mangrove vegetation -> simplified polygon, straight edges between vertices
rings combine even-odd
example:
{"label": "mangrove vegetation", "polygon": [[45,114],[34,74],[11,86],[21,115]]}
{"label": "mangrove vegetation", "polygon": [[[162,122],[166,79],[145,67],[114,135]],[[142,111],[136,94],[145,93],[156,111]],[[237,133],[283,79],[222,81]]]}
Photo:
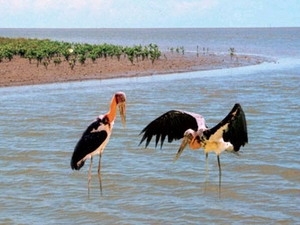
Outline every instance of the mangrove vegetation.
{"label": "mangrove vegetation", "polygon": [[153,63],[161,56],[161,52],[156,44],[151,44],[144,46],[140,45],[130,46],[123,46],[104,43],[104,44],[71,43],[69,42],[57,41],[46,39],[11,38],[0,37],[0,63],[5,60],[10,61],[16,56],[28,59],[28,63],[36,63],[37,66],[42,65],[47,69],[48,66],[51,62],[57,65],[66,60],[72,70],[77,64],[84,65],[89,58],[93,62],[100,58],[115,58],[119,60],[122,57],[127,58],[132,64],[136,61],[143,60],[149,60]]}

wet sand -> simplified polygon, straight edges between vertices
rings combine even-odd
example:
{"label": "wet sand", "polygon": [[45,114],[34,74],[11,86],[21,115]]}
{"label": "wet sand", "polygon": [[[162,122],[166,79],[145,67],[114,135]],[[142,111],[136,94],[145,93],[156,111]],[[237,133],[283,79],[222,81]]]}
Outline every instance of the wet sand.
{"label": "wet sand", "polygon": [[122,58],[119,60],[116,58],[98,59],[94,62],[88,60],[82,65],[78,61],[72,70],[67,60],[63,61],[58,65],[56,65],[51,61],[47,67],[42,64],[37,65],[36,60],[30,63],[28,59],[22,58],[15,56],[11,61],[3,60],[0,64],[0,87],[38,84],[73,81],[80,81],[94,79],[105,79],[125,77],[144,76],[158,74],[167,74],[194,71],[218,69],[243,66],[259,64],[267,60],[259,56],[236,55],[230,58],[230,55],[215,55],[217,54],[197,55],[194,53],[189,53],[181,54],[167,52],[169,53],[163,53],[161,57],[153,63],[149,59],[143,60],[136,60],[132,63],[126,58]]}

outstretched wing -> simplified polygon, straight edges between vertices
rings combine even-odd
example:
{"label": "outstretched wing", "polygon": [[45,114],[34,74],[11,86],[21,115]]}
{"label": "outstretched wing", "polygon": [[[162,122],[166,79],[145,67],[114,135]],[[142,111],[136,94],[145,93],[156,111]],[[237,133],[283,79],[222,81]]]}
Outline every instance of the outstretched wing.
{"label": "outstretched wing", "polygon": [[97,149],[105,140],[107,137],[107,132],[104,130],[97,130],[100,125],[100,121],[98,120],[92,123],[85,131],[75,147],[71,160],[71,168],[74,169],[78,170],[84,165],[84,161],[79,165],[76,164],[81,160],[87,155],[91,153]]}
{"label": "outstretched wing", "polygon": [[217,140],[221,138],[226,142],[230,142],[233,146],[234,147],[234,151],[239,151],[240,147],[245,145],[248,141],[247,127],[245,114],[240,104],[236,103],[228,115],[218,124],[214,127],[208,130],[204,131],[204,136],[208,139]]}
{"label": "outstretched wing", "polygon": [[[165,113],[157,118],[151,122],[144,128],[140,134],[144,133],[142,138],[140,144],[145,140],[146,140],[145,148],[148,146],[153,136],[156,136],[155,147],[156,147],[160,139],[160,144],[162,148],[162,146],[165,140],[166,136],[168,136],[168,142],[172,142],[173,140],[177,140],[183,138],[184,132],[188,129],[198,130],[198,124],[196,119],[193,115],[186,112],[179,111],[175,110],[172,110]],[[198,116],[202,118],[200,115],[194,114]]]}

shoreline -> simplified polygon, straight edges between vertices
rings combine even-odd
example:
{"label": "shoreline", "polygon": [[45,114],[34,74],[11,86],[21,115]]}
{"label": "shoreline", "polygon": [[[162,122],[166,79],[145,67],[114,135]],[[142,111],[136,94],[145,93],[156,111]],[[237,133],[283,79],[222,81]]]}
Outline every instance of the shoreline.
{"label": "shoreline", "polygon": [[47,66],[41,64],[37,66],[37,63],[33,61],[30,63],[28,59],[18,57],[14,57],[11,61],[3,60],[0,64],[0,87],[31,85],[73,81],[96,80],[133,77],[148,76],[159,74],[167,74],[187,72],[220,69],[255,65],[270,61],[265,58],[260,56],[240,55],[236,54],[232,57],[229,55],[219,55],[211,53],[204,55],[196,55],[196,53],[187,53],[183,54],[166,52],[162,52],[162,56],[153,63],[149,59],[141,60],[135,60],[132,64],[128,59],[123,57],[119,60],[116,58],[98,59],[94,62],[88,60],[83,64],[77,63],[72,70],[66,60],[57,65],[51,63]]}

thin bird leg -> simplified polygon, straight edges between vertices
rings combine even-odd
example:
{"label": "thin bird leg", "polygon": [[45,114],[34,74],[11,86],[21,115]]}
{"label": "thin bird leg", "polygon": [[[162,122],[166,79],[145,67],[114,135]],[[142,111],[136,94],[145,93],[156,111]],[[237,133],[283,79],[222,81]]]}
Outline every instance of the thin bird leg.
{"label": "thin bird leg", "polygon": [[91,171],[93,158],[91,156],[90,168],[89,166],[88,180],[88,188],[90,188],[91,175]]}
{"label": "thin bird leg", "polygon": [[219,176],[221,176],[221,172],[220,159],[219,155],[217,155],[218,164],[219,170]]}
{"label": "thin bird leg", "polygon": [[206,176],[208,173],[208,153],[205,153],[206,161]]}
{"label": "thin bird leg", "polygon": [[100,190],[100,195],[102,196],[103,195],[102,188],[102,182],[101,173],[98,173],[99,184]]}
{"label": "thin bird leg", "polygon": [[219,171],[219,197],[221,197],[221,173],[220,158],[218,154],[217,156]]}
{"label": "thin bird leg", "polygon": [[100,191],[101,197],[102,195],[102,182],[100,170],[101,168],[101,162],[102,154],[100,153],[99,157],[98,172],[99,183]]}
{"label": "thin bird leg", "polygon": [[205,155],[206,161],[206,172],[204,186],[205,184],[204,188],[206,192],[208,181],[208,154],[206,151]]}
{"label": "thin bird leg", "polygon": [[100,153],[99,159],[98,170],[98,174],[100,174],[101,164],[102,153]]}

